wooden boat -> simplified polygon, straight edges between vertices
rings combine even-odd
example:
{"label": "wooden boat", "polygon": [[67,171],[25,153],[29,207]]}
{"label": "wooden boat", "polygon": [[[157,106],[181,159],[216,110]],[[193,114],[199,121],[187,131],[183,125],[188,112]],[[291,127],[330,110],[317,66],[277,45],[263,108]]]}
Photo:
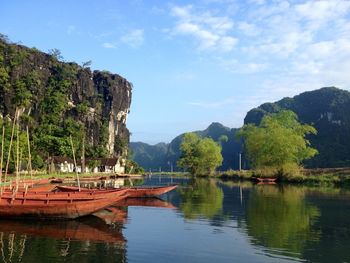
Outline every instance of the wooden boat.
{"label": "wooden boat", "polygon": [[263,178],[265,177],[259,178],[260,177],[256,178],[256,179],[258,183],[256,184],[260,185],[267,184],[272,185],[276,184],[276,182],[277,178]]}
{"label": "wooden boat", "polygon": [[42,219],[54,218],[63,219],[73,219],[93,213],[127,197],[127,189],[121,190],[107,191],[103,194],[96,194],[92,192],[67,192],[63,193],[33,192],[19,192],[15,193],[7,192],[3,192],[0,199],[0,217],[30,217],[34,217]]}
{"label": "wooden boat", "polygon": [[[169,186],[164,186],[148,187],[146,186],[136,187],[122,188],[128,190],[128,197],[152,197],[161,195],[171,191],[177,188],[177,185],[171,185]],[[79,191],[78,187],[72,186],[57,186],[57,188],[61,191]],[[103,194],[106,191],[108,191],[108,189],[98,189],[94,190],[86,188],[81,188],[80,192],[86,192],[95,191],[95,193],[99,193]]]}
{"label": "wooden boat", "polygon": [[166,193],[171,191],[177,188],[177,185],[171,185],[169,186],[165,186],[145,187],[133,187],[129,188],[128,195],[128,197],[150,197],[159,196]]}

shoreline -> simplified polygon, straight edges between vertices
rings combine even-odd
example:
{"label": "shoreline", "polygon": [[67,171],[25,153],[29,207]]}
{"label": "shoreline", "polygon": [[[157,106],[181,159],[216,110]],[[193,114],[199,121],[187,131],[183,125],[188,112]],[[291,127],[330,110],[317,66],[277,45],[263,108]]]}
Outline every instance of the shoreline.
{"label": "shoreline", "polygon": [[[350,170],[349,166],[344,168],[328,168],[306,169],[302,169],[300,174],[294,176],[286,177],[277,177],[276,183],[281,183],[302,185],[313,186],[325,186],[346,187],[350,187]],[[216,171],[213,175],[209,175],[197,176],[199,178],[203,177],[223,179],[223,180],[244,181],[249,181],[256,182],[258,177],[255,175],[253,170],[244,170],[240,171],[236,170],[230,170],[226,171]],[[148,173],[144,175],[146,175],[184,177],[191,177],[190,173],[182,172],[155,172],[150,174]]]}

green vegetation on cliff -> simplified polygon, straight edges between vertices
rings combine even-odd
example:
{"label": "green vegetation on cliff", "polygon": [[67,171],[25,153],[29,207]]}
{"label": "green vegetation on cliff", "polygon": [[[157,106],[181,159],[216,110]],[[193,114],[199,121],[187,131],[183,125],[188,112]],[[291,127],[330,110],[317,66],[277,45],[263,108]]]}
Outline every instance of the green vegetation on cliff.
{"label": "green vegetation on cliff", "polygon": [[[11,131],[11,123],[14,119],[17,111],[19,118],[20,131],[25,131],[27,126],[29,127],[32,152],[34,163],[34,168],[43,168],[43,161],[52,156],[72,156],[70,141],[72,136],[78,159],[81,155],[84,141],[85,143],[86,157],[125,156],[129,138],[129,132],[126,127],[125,120],[130,107],[132,85],[120,76],[106,72],[92,71],[84,63],[84,68],[75,63],[68,63],[60,61],[62,58],[58,50],[53,50],[49,55],[34,48],[28,48],[24,46],[11,43],[1,34],[0,39],[0,113],[6,128],[4,150],[6,161]],[[24,159],[26,156],[25,144],[23,141],[21,151]]]}

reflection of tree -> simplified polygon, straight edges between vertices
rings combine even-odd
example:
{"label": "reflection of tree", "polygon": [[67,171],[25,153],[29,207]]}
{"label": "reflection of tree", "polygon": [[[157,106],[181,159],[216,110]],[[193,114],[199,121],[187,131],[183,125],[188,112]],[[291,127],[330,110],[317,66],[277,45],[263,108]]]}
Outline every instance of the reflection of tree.
{"label": "reflection of tree", "polygon": [[254,243],[271,248],[285,249],[286,251],[294,253],[301,253],[307,242],[318,240],[318,233],[309,229],[320,215],[318,208],[306,203],[304,199],[304,189],[293,187],[288,187],[278,188],[273,186],[253,187],[247,208],[247,226],[248,234],[255,238]]}
{"label": "reflection of tree", "polygon": [[126,262],[126,253],[125,246],[126,242],[121,233],[121,225],[108,226],[101,221],[92,217],[79,220],[69,221],[44,221],[39,224],[34,221],[1,220],[0,225],[0,262],[47,262],[51,261],[78,262],[85,262],[89,261],[98,262]]}
{"label": "reflection of tree", "polygon": [[184,213],[184,217],[188,219],[192,219],[200,217],[205,217],[209,219],[213,218],[215,215],[219,214],[222,210],[223,199],[224,195],[222,189],[217,186],[215,180],[199,179],[194,179],[189,183],[188,188],[180,189],[180,193],[183,200],[180,206],[180,210]]}

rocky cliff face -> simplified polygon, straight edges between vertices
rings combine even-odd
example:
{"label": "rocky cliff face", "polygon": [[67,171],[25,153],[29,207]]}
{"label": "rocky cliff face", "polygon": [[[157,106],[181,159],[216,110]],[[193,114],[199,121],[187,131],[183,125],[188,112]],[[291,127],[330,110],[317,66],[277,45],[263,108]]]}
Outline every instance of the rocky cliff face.
{"label": "rocky cliff face", "polygon": [[[43,136],[42,129],[48,129],[47,134],[58,139],[67,137],[67,133],[61,130],[72,128],[75,124],[79,124],[79,129],[85,134],[87,155],[99,157],[111,156],[119,156],[122,163],[126,153],[129,140],[129,132],[126,126],[132,95],[132,84],[122,77],[116,74],[112,74],[106,71],[92,71],[87,67],[82,67],[75,63],[69,63],[61,62],[57,50],[51,55],[41,52],[37,49],[9,43],[3,38],[0,42],[0,115],[14,118],[16,107],[22,115],[29,116],[34,138],[39,141]],[[37,148],[39,153],[53,155],[66,155],[64,147],[54,147],[46,150],[45,145]],[[54,132],[46,127],[56,127]],[[70,125],[66,120],[71,120]],[[81,146],[82,142],[76,142]]]}

